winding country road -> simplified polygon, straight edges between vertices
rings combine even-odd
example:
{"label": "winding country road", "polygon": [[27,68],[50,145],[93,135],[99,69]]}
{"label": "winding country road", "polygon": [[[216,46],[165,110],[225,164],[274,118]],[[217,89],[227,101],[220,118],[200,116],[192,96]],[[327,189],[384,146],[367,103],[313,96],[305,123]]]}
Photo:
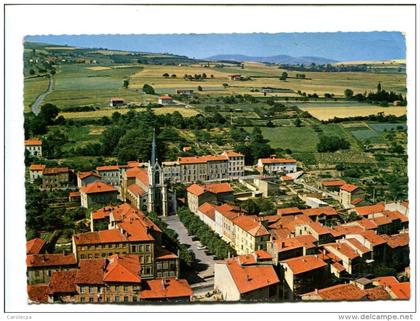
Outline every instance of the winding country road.
{"label": "winding country road", "polygon": [[32,111],[35,115],[38,115],[40,112],[40,106],[47,95],[51,93],[54,89],[55,85],[55,79],[54,77],[50,77],[49,80],[49,85],[47,91],[38,96],[34,103],[33,103],[31,107]]}

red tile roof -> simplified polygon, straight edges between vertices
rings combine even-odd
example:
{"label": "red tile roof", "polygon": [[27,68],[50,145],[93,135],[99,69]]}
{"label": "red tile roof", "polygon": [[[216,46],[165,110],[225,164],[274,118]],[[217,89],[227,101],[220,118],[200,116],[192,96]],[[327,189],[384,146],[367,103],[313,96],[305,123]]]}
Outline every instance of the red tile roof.
{"label": "red tile roof", "polygon": [[108,258],[106,262],[107,264],[104,273],[103,280],[106,282],[133,283],[141,283],[141,270],[140,257],[137,255],[126,255],[113,255]]}
{"label": "red tile roof", "polygon": [[178,257],[178,256],[170,251],[162,247],[156,249],[156,254],[155,258],[156,260],[160,260],[177,259]]}
{"label": "red tile roof", "polygon": [[178,161],[181,165],[192,164],[202,164],[213,161],[228,161],[228,157],[227,156],[219,155],[208,155],[204,156],[200,156],[184,157],[180,157],[179,156]]}
{"label": "red tile roof", "polygon": [[378,285],[381,286],[386,287],[392,284],[396,284],[400,282],[393,276],[383,276],[381,277],[377,277],[373,279],[373,283]]}
{"label": "red tile roof", "polygon": [[106,259],[87,259],[85,260],[80,260],[79,267],[76,274],[75,283],[79,285],[87,284],[96,285],[100,285],[104,284],[103,278],[106,265]]}
{"label": "red tile roof", "polygon": [[25,140],[25,145],[28,146],[38,146],[42,145],[42,140],[36,138],[32,138],[32,139]]}
{"label": "red tile roof", "polygon": [[204,194],[206,191],[203,187],[197,184],[192,184],[187,188],[187,192],[192,194],[196,196],[200,196]]}
{"label": "red tile roof", "polygon": [[291,207],[289,208],[285,208],[277,209],[277,214],[282,216],[292,214],[296,215],[298,214],[302,214],[302,210],[296,207]]}
{"label": "red tile roof", "polygon": [[356,207],[353,209],[357,212],[356,213],[362,216],[366,216],[372,214],[378,213],[382,213],[385,209],[385,207],[384,203],[377,203],[377,204],[365,206]]}
{"label": "red tile roof", "polygon": [[33,302],[42,303],[48,303],[48,293],[49,289],[48,285],[43,284],[40,284],[36,285],[28,285],[27,287],[27,291],[29,299]]}
{"label": "red tile roof", "polygon": [[322,268],[323,268],[328,265],[316,255],[305,255],[307,256],[302,256],[282,261],[282,263],[286,263],[289,266],[293,273],[295,275],[303,273]]}
{"label": "red tile roof", "polygon": [[335,187],[335,186],[339,187],[344,185],[347,183],[343,180],[342,180],[336,179],[338,180],[330,180],[321,182],[322,185],[328,187]]}
{"label": "red tile roof", "polygon": [[252,265],[262,261],[268,261],[272,260],[272,256],[267,252],[263,250],[258,250],[250,254],[242,255],[235,257],[235,258],[239,264],[243,266],[246,265]]}
{"label": "red tile roof", "polygon": [[148,230],[140,220],[140,218],[136,219],[128,220],[126,220],[123,222],[118,224],[119,227],[123,229],[126,234],[128,241],[153,241],[154,239],[152,235],[150,234]]}
{"label": "red tile roof", "polygon": [[113,206],[107,206],[100,209],[91,212],[91,216],[93,220],[99,220],[107,218],[109,218],[110,215],[112,211],[115,207]]}
{"label": "red tile roof", "polygon": [[386,243],[386,239],[382,236],[377,234],[373,231],[371,230],[367,230],[369,231],[366,231],[359,233],[361,235],[368,241],[374,245],[374,246],[379,245]]}
{"label": "red tile roof", "polygon": [[172,100],[172,97],[168,96],[169,95],[165,95],[163,96],[159,96],[159,99],[168,100]]}
{"label": "red tile roof", "polygon": [[259,221],[258,222],[258,217],[253,215],[240,215],[232,220],[233,224],[255,237],[269,235],[268,231],[263,224]]}
{"label": "red tile roof", "polygon": [[340,188],[340,189],[351,193],[352,192],[356,190],[357,189],[359,188],[355,185],[349,184],[344,184],[346,185],[342,185]]}
{"label": "red tile roof", "polygon": [[216,211],[226,218],[232,221],[232,220],[242,214],[237,211],[236,211],[235,207],[229,204],[226,204],[226,203],[216,207]]}
{"label": "red tile roof", "polygon": [[368,300],[387,300],[391,299],[391,298],[387,291],[383,288],[368,288],[370,289],[365,289],[364,291]]}
{"label": "red tile roof", "polygon": [[319,296],[322,300],[335,301],[346,301],[359,300],[363,299],[366,295],[366,293],[354,284],[341,284],[314,291],[304,295],[312,295]]}
{"label": "red tile roof", "polygon": [[336,237],[343,236],[349,234],[358,234],[364,231],[366,229],[365,228],[358,225],[341,225],[337,226],[334,226],[333,229],[333,235]]}
{"label": "red tile roof", "polygon": [[75,234],[74,236],[75,244],[78,245],[99,244],[102,243],[114,243],[127,242],[127,238],[121,233],[119,229],[112,229],[110,230],[105,230]]}
{"label": "red tile roof", "polygon": [[50,168],[46,167],[43,171],[43,175],[53,175],[69,173],[69,169],[66,167],[54,167]]}
{"label": "red tile roof", "polygon": [[31,164],[29,168],[30,171],[43,171],[46,167],[46,165],[40,164]]}
{"label": "red tile roof", "polygon": [[39,238],[35,238],[26,242],[26,254],[39,254],[43,249],[46,244],[47,243],[43,240]]}
{"label": "red tile roof", "polygon": [[361,253],[364,254],[371,252],[371,251],[356,239],[354,238],[350,238],[345,240],[350,243],[350,247],[351,246]]}
{"label": "red tile roof", "polygon": [[225,193],[233,192],[233,190],[230,184],[228,183],[214,183],[210,184],[207,184],[204,186],[205,190],[206,190],[214,194],[218,194]]}
{"label": "red tile roof", "polygon": [[75,282],[77,271],[75,268],[74,270],[60,271],[54,271],[51,276],[51,278],[49,284],[49,293],[51,294],[64,293],[76,293],[76,286]]}
{"label": "red tile roof", "polygon": [[119,171],[120,168],[119,165],[103,165],[105,166],[100,166],[96,167],[96,170],[101,171]]}
{"label": "red tile roof", "polygon": [[145,192],[140,186],[136,184],[133,184],[128,187],[128,191],[129,191],[133,194],[138,197],[138,196],[142,196],[146,193]]}
{"label": "red tile roof", "polygon": [[410,282],[402,282],[400,283],[391,284],[386,288],[388,289],[390,293],[394,295],[396,299],[405,300],[411,299],[410,298]]}
{"label": "red tile roof", "polygon": [[351,201],[352,206],[353,205],[356,205],[361,203],[365,200],[362,198],[355,198],[355,199]]}
{"label": "red tile roof", "polygon": [[118,192],[113,186],[100,181],[96,181],[80,188],[80,192],[83,193],[89,194],[98,193],[104,193],[113,192],[117,193]]}
{"label": "red tile roof", "polygon": [[281,175],[281,180],[284,181],[293,181],[294,179],[293,177],[286,175],[282,176]]}
{"label": "red tile roof", "polygon": [[183,279],[169,278],[167,279],[159,279],[149,280],[145,281],[140,295],[142,300],[153,299],[171,299],[191,297],[193,293],[191,288],[187,281]]}
{"label": "red tile roof", "polygon": [[335,263],[332,263],[332,265],[338,272],[342,272],[345,271],[345,267],[341,264],[337,262],[333,262]]}
{"label": "red tile roof", "polygon": [[69,197],[80,197],[80,192],[69,192]]}
{"label": "red tile roof", "polygon": [[316,208],[303,209],[302,212],[304,215],[311,216],[318,216],[323,215],[332,216],[337,215],[337,211],[332,207],[328,206],[324,207]]}
{"label": "red tile roof", "polygon": [[244,157],[244,155],[240,153],[233,151],[226,151],[222,154],[224,154],[228,156],[228,158],[233,157]]}
{"label": "red tile roof", "polygon": [[260,160],[262,164],[279,164],[292,163],[296,163],[296,160],[292,159],[280,158],[262,158]]}
{"label": "red tile roof", "polygon": [[88,172],[79,172],[78,171],[77,176],[82,180],[88,177],[92,176],[100,178],[101,177],[100,175],[96,173],[91,171],[86,171]]}
{"label": "red tile roof", "polygon": [[59,266],[76,265],[77,261],[73,253],[69,254],[37,254],[27,255],[26,260],[27,267],[40,267],[55,266]]}
{"label": "red tile roof", "polygon": [[383,211],[384,215],[389,218],[389,219],[393,221],[398,220],[399,220],[403,223],[408,222],[408,217],[402,214],[398,211]]}
{"label": "red tile roof", "polygon": [[211,204],[206,202],[207,203],[205,203],[198,207],[198,211],[205,215],[212,220],[215,221],[215,217],[216,205]]}
{"label": "red tile roof", "polygon": [[234,259],[230,259],[225,263],[235,283],[237,288],[241,294],[247,293],[253,291],[270,286],[276,284],[280,282],[278,277],[272,265],[267,265],[242,266]]}
{"label": "red tile roof", "polygon": [[333,248],[340,252],[341,254],[350,259],[354,259],[360,256],[359,253],[347,244],[345,243],[327,243],[329,244],[324,244],[324,247],[328,250],[329,247]]}
{"label": "red tile roof", "polygon": [[409,234],[407,233],[402,233],[394,235],[388,237],[387,243],[389,247],[394,248],[408,246],[409,244]]}

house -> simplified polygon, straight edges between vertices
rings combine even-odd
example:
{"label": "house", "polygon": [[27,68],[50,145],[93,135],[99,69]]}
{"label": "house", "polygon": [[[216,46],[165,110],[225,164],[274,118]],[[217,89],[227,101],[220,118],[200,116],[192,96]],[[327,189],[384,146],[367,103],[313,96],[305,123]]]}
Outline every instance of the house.
{"label": "house", "polygon": [[42,179],[44,169],[46,168],[46,165],[38,164],[31,164],[29,168],[29,180],[32,184],[33,183],[38,179]]}
{"label": "house", "polygon": [[385,203],[382,202],[371,205],[354,207],[350,211],[350,212],[354,212],[358,215],[362,217],[371,218],[377,217],[382,215],[385,210]]}
{"label": "house", "polygon": [[237,152],[231,151],[223,151],[222,155],[228,158],[228,175],[230,178],[234,178],[244,176],[245,156],[242,154]]}
{"label": "house", "polygon": [[313,236],[309,235],[299,235],[301,236],[290,237],[286,237],[270,241],[267,244],[267,251],[273,258],[273,264],[276,266],[282,261],[290,258],[308,255],[313,253],[316,249],[316,244],[317,240]]}
{"label": "house", "polygon": [[77,180],[77,187],[79,188],[83,186],[85,186],[89,184],[97,181],[101,179],[101,177],[100,175],[96,173],[91,171],[86,171],[88,172],[79,172],[76,174]]}
{"label": "house", "polygon": [[228,74],[228,79],[234,81],[241,80],[241,75],[239,74],[230,74],[229,76]]}
{"label": "house", "polygon": [[27,285],[28,303],[48,303],[48,298],[49,288],[48,284],[37,284],[35,285]]}
{"label": "house", "polygon": [[213,204],[207,202],[199,206],[197,210],[197,214],[203,222],[207,225],[214,231],[216,230],[215,214],[217,206]]}
{"label": "house", "polygon": [[58,302],[61,303],[74,303],[74,297],[77,293],[75,281],[77,273],[77,268],[72,270],[62,271],[54,271],[49,282],[48,289],[48,303],[54,303]]}
{"label": "house", "polygon": [[386,258],[385,259],[388,264],[402,270],[410,264],[409,235],[408,233],[400,233],[395,235],[387,236],[383,236],[387,241],[385,249]]}
{"label": "house", "polygon": [[70,179],[70,170],[66,167],[45,167],[42,174],[42,188],[47,189],[64,189],[69,187]]}
{"label": "house", "polygon": [[27,273],[28,283],[33,284],[48,283],[53,272],[59,270],[66,270],[73,269],[77,267],[77,260],[74,254],[28,254],[26,257]]}
{"label": "house", "polygon": [[42,140],[41,140],[37,138],[30,138],[32,139],[25,140],[25,150],[28,151],[29,155],[32,157],[42,157]]}
{"label": "house", "polygon": [[125,100],[123,98],[119,97],[112,97],[110,100],[110,107],[119,107],[125,105]]}
{"label": "house", "polygon": [[193,94],[194,90],[190,89],[177,89],[176,92],[176,94],[186,96],[191,96]]}
{"label": "house", "polygon": [[238,208],[229,204],[223,204],[216,207],[215,214],[215,232],[222,237],[223,241],[224,240],[233,246],[235,246],[235,224],[232,222],[235,218],[242,214]]}
{"label": "house", "polygon": [[147,280],[142,283],[141,300],[149,302],[151,301],[168,302],[190,302],[193,292],[191,288],[186,279],[166,278],[162,278],[164,279]]}
{"label": "house", "polygon": [[142,267],[139,256],[133,255],[114,255],[107,258],[82,260],[80,261],[75,280],[76,289],[75,302],[82,303],[125,303],[138,302],[140,298],[141,284],[142,280],[141,271]]}
{"label": "house", "polygon": [[365,197],[365,193],[358,186],[350,184],[347,184],[340,186],[340,195],[339,193],[341,205],[342,204],[345,208],[351,208],[363,201]]}
{"label": "house", "polygon": [[236,252],[241,255],[250,253],[254,252],[258,250],[267,250],[267,243],[270,239],[270,233],[257,216],[251,215],[240,215],[232,220],[235,230],[234,228],[235,239],[234,243]]}
{"label": "house", "polygon": [[303,294],[301,297],[303,301],[325,300],[326,301],[358,301],[367,299],[367,293],[363,290],[353,284],[340,284],[321,289],[317,289],[311,292]]}
{"label": "house", "polygon": [[37,238],[33,238],[35,239],[28,240],[26,243],[26,254],[28,255],[35,254],[39,254],[44,253],[46,245],[46,243],[43,239]]}
{"label": "house", "polygon": [[265,302],[278,300],[278,291],[279,279],[274,269],[271,265],[261,264],[250,265],[246,264],[241,264],[239,258],[236,257],[219,263],[215,263],[214,289],[221,292],[224,300],[229,301],[261,301]]}
{"label": "house", "polygon": [[297,168],[297,164],[296,160],[283,158],[277,158],[274,157],[270,158],[264,158],[258,159],[257,168],[261,173],[273,174],[282,173],[292,173],[296,172]]}
{"label": "house", "polygon": [[285,260],[280,262],[281,279],[285,284],[282,288],[284,293],[281,293],[281,298],[290,300],[298,297],[302,294],[312,291],[318,288],[322,288],[325,283],[327,282],[329,273],[327,264],[317,255],[307,255]]}
{"label": "house", "polygon": [[321,188],[325,190],[325,191],[337,193],[338,194],[340,190],[340,187],[347,184],[344,180],[336,179],[331,180],[331,179],[329,180],[325,180],[321,182]]}
{"label": "house", "polygon": [[401,282],[397,283],[390,284],[384,289],[388,292],[392,299],[399,300],[409,300],[410,298],[410,282]]}
{"label": "house", "polygon": [[73,192],[69,192],[69,202],[71,202],[80,203],[81,199],[80,192],[76,191],[71,191]]}
{"label": "house", "polygon": [[158,99],[158,104],[163,105],[173,105],[174,103],[173,99],[171,99],[173,98],[167,95],[163,95],[165,96],[159,96]]}
{"label": "house", "polygon": [[81,206],[85,208],[89,208],[96,204],[107,204],[112,203],[117,201],[118,191],[112,186],[100,181],[96,181],[80,188]]}
{"label": "house", "polygon": [[121,173],[120,166],[116,165],[108,165],[104,166],[100,166],[96,167],[96,171],[100,176],[102,181],[115,187],[119,187],[121,184]]}
{"label": "house", "polygon": [[187,189],[187,196],[188,206],[191,212],[196,213],[199,206],[206,202],[213,203],[222,203],[228,201],[233,201],[233,189],[229,183],[212,183],[208,184],[201,185],[195,184],[190,185]]}

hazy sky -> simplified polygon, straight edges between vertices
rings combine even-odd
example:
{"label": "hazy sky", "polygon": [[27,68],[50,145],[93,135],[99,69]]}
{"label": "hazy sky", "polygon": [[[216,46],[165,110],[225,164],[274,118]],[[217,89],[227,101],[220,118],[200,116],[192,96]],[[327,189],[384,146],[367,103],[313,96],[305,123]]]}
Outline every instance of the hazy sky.
{"label": "hazy sky", "polygon": [[400,32],[336,32],[334,33],[286,33],[268,34],[264,33],[242,34],[171,34],[159,35],[62,35],[28,36],[24,40],[83,47],[99,47],[103,48],[160,53],[170,53],[184,55],[197,58],[205,58],[220,54],[239,54],[251,56],[263,56],[288,55],[297,57],[302,56],[315,56],[333,59],[340,61],[400,59],[405,58],[405,38]]}

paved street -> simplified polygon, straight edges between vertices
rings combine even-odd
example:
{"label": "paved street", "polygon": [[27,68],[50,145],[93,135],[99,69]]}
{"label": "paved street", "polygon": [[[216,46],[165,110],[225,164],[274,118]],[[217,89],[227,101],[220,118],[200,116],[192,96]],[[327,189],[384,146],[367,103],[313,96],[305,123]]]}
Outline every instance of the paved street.
{"label": "paved street", "polygon": [[191,250],[193,251],[195,255],[197,260],[197,264],[200,268],[200,271],[198,273],[198,277],[210,281],[209,278],[211,278],[211,282],[214,274],[214,261],[213,257],[206,255],[205,250],[200,250],[196,248],[202,244],[198,241],[193,241],[191,236],[188,235],[188,231],[180,221],[177,215],[165,217],[161,218],[167,223],[169,228],[174,230],[178,233],[180,242],[184,244],[189,245]]}
{"label": "paved street", "polygon": [[32,105],[32,112],[36,115],[38,115],[40,112],[40,106],[44,100],[46,96],[50,94],[54,89],[55,85],[55,81],[54,77],[50,77],[52,78],[49,78],[49,85],[47,91],[38,96],[36,100]]}

